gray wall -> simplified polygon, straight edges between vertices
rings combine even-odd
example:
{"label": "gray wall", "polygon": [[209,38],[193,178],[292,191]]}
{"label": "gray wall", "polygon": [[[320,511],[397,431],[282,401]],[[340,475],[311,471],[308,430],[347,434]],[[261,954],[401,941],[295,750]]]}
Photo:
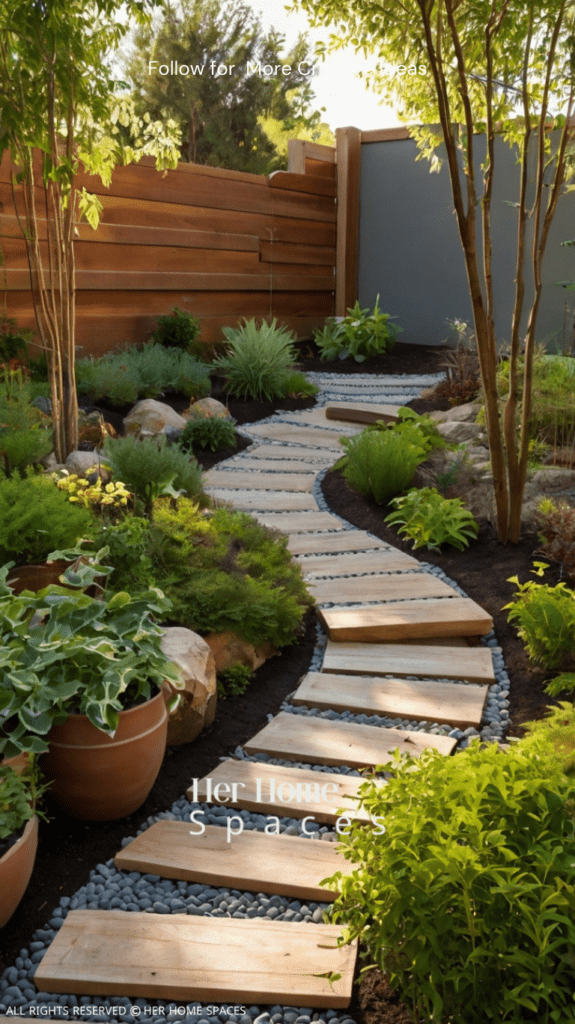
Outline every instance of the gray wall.
{"label": "gray wall", "polygon": [[[410,139],[361,144],[361,180],[358,294],[361,306],[372,306],[379,292],[381,309],[397,316],[397,321],[404,329],[400,341],[433,345],[454,337],[446,321],[458,318],[473,323],[463,254],[454,211],[448,171],[445,163],[439,174],[430,174],[428,160],[416,160],[418,149]],[[515,257],[517,233],[516,210],[505,203],[518,200],[519,175],[514,153],[498,138],[492,210],[494,308],[497,343],[509,343],[515,287]],[[543,274],[544,288],[538,317],[537,340],[546,342],[550,350],[562,347],[565,303],[573,304],[575,296],[554,282],[575,279],[575,248],[561,247],[561,242],[575,237],[575,193],[561,196],[548,239]],[[526,258],[526,294],[524,309],[530,307],[533,293],[529,262]],[[477,174],[484,150],[484,139],[477,138]],[[532,224],[527,222],[527,242],[530,247]]]}

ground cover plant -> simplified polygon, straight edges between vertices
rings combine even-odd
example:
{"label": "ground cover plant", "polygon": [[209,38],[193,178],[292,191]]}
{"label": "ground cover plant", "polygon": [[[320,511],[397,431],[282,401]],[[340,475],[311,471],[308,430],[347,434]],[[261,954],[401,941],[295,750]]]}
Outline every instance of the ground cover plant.
{"label": "ground cover plant", "polygon": [[76,375],[78,394],[87,396],[92,402],[103,398],[113,405],[133,403],[140,398],[152,398],[162,394],[168,389],[183,393],[194,400],[206,396],[210,390],[209,370],[207,366],[179,347],[168,348],[156,342],[139,348],[132,347],[97,358],[78,359],[76,366]]}
{"label": "ground cover plant", "polygon": [[524,1023],[528,1018],[546,1024],[574,1019],[574,946],[575,865],[569,851],[574,839],[573,807],[575,780],[564,773],[558,759],[550,752],[548,740],[524,750],[520,742],[504,754],[493,743],[482,748],[477,740],[451,759],[429,749],[418,758],[397,755],[386,786],[377,788],[368,782],[361,789],[361,804],[373,818],[384,821],[386,832],[354,826],[343,840],[345,856],[354,864],[353,874],[332,876],[340,893],[330,918],[343,926],[345,941],[360,937],[369,963],[386,972],[390,985],[410,1007],[415,1021],[460,1024],[483,1024],[487,1021]]}

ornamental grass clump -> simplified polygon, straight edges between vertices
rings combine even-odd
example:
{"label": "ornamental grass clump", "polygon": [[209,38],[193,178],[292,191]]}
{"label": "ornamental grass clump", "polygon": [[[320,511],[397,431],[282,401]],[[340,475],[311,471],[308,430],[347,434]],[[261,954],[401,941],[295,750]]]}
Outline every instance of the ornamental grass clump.
{"label": "ornamental grass clump", "polygon": [[557,1024],[574,1020],[575,957],[575,872],[574,841],[575,779],[567,776],[547,743],[533,750],[516,743],[507,753],[476,741],[450,759],[432,748],[424,751],[418,759],[396,753],[387,784],[377,788],[369,781],[360,787],[361,804],[370,816],[384,822],[370,827],[354,824],[342,841],[344,855],[355,866],[352,875],[338,873],[324,883],[340,892],[330,916],[333,923],[344,925],[343,942],[359,938],[369,964],[385,972],[390,986],[412,1010],[415,1021],[430,1024],[486,1024],[490,1022]]}
{"label": "ornamental grass clump", "polygon": [[228,352],[214,361],[213,368],[227,377],[227,391],[240,398],[270,401],[285,396],[286,378],[296,359],[293,333],[282,327],[278,327],[276,318],[270,323],[264,322],[258,327],[253,319],[236,328],[222,328],[229,346]]}
{"label": "ornamental grass clump", "polygon": [[350,438],[340,438],[340,442],[345,450],[345,461],[342,467],[343,474],[348,483],[367,497],[373,497],[378,504],[382,504],[390,498],[406,489],[410,484],[416,469],[427,457],[423,446],[403,437],[400,433],[390,430],[374,431],[366,430]]}
{"label": "ornamental grass clump", "polygon": [[182,450],[188,452],[199,449],[209,449],[213,452],[228,448],[234,447],[236,443],[235,428],[234,430],[235,421],[230,417],[214,417],[205,418],[189,419],[177,443]]}

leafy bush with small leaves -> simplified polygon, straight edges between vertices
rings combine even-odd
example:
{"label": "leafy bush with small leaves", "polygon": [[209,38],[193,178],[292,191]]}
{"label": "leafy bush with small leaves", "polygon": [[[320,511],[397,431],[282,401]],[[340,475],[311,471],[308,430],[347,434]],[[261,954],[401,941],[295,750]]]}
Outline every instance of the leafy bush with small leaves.
{"label": "leafy bush with small leaves", "polygon": [[208,516],[201,514],[195,504],[179,498],[176,509],[163,499],[154,505],[154,529],[162,535],[154,560],[155,571],[160,573],[159,584],[174,604],[173,617],[183,625],[202,633],[232,630],[256,646],[267,640],[277,647],[292,643],[297,635],[305,610],[314,602],[307,592],[300,567],[293,562],[287,550],[287,539],[262,526],[248,514],[220,508]]}
{"label": "leafy bush with small leaves", "polygon": [[236,439],[234,426],[235,422],[232,418],[211,417],[205,418],[189,419],[177,443],[182,450],[189,451],[208,448],[213,452],[228,448],[235,447]]}
{"label": "leafy bush with small leaves", "polygon": [[[553,757],[566,775],[574,777],[575,773],[575,706],[569,701],[560,701],[556,707],[549,708],[546,716],[542,719],[525,723],[522,727],[527,731],[521,741],[521,746],[525,751],[538,753],[541,748],[544,755]],[[570,685],[563,688],[570,689]]]}
{"label": "leafy bush with small leaves", "polygon": [[[29,758],[28,762],[21,772],[6,764],[0,764],[0,841],[8,838],[21,830],[24,825],[35,815],[45,818],[45,814],[38,809],[38,801],[42,793],[48,788],[46,784],[39,784],[39,774],[34,758]],[[0,855],[4,852],[0,846]]]}
{"label": "leafy bush with small leaves", "polygon": [[451,759],[429,748],[418,758],[397,754],[386,785],[362,784],[359,803],[373,817],[384,823],[370,828],[354,823],[343,841],[345,858],[353,863],[353,873],[325,880],[340,893],[334,904],[331,921],[344,926],[343,941],[359,938],[366,948],[369,963],[384,971],[391,987],[412,1010],[414,1019],[435,1024],[485,1024],[489,1022],[556,1024],[573,1020],[575,922],[572,911],[575,900],[574,820],[575,781],[564,774],[553,755],[542,746],[535,752],[519,743],[503,754],[494,743],[482,747],[477,740]]}
{"label": "leafy bush with small leaves", "polygon": [[425,547],[429,550],[439,549],[442,544],[449,544],[461,551],[477,536],[479,527],[472,514],[458,498],[449,499],[444,497],[434,488],[414,488],[392,500],[390,504],[395,508],[383,521],[390,525],[399,526],[398,533],[412,540],[414,549]]}
{"label": "leafy bush with small leaves", "polygon": [[193,344],[197,339],[200,332],[200,324],[198,320],[193,318],[190,313],[181,310],[175,306],[170,314],[159,317],[156,329],[152,337],[154,342],[167,347],[174,347],[189,352]]}
{"label": "leafy bush with small leaves", "polygon": [[201,471],[195,459],[191,459],[178,445],[169,445],[165,434],[139,441],[132,436],[109,438],[105,442],[102,461],[110,468],[113,480],[123,482],[144,504],[147,514],[151,513],[153,502],[159,497],[166,494],[176,497],[181,493],[191,498],[203,496]]}
{"label": "leafy bush with small leaves", "polygon": [[210,390],[210,380],[208,367],[184,351],[176,348],[171,349],[159,344],[148,344],[139,349],[133,347],[95,359],[91,358],[77,360],[76,365],[77,390],[80,395],[88,395],[92,401],[104,398],[114,405],[133,404],[138,398],[155,397],[170,388],[196,399],[208,395]]}
{"label": "leafy bush with small leaves", "polygon": [[13,560],[18,564],[35,564],[44,562],[50,553],[58,549],[74,547],[79,538],[92,535],[96,521],[89,510],[70,503],[65,492],[58,489],[51,477],[29,475],[24,478],[15,475],[9,478],[0,478],[0,564]]}
{"label": "leafy bush with small leaves", "polygon": [[107,560],[113,568],[106,582],[106,588],[115,591],[127,591],[134,596],[144,593],[158,585],[158,578],[151,555],[153,548],[152,527],[150,521],[144,517],[127,515],[117,523],[104,524],[94,538],[92,547],[96,551],[102,548],[108,549]]}
{"label": "leafy bush with small leaves", "polygon": [[340,442],[345,449],[346,461],[342,468],[343,475],[349,484],[367,497],[372,496],[379,505],[407,488],[413,477],[416,467],[427,458],[424,447],[416,445],[392,430],[374,431],[366,430],[350,438],[340,437]]}
{"label": "leafy bush with small leaves", "polygon": [[253,680],[253,671],[247,666],[239,663],[218,674],[218,696],[225,699],[225,697],[230,696],[242,695]]}
{"label": "leafy bush with small leaves", "polygon": [[[516,575],[508,580],[518,587],[514,601],[504,606],[504,610],[509,610],[508,621],[517,622],[518,634],[525,644],[530,661],[549,669],[567,669],[572,666],[575,655],[575,593],[562,582],[553,587],[530,580],[522,584]],[[535,563],[535,575],[542,576],[547,565],[543,563]]]}
{"label": "leafy bush with small leaves", "polygon": [[323,329],[314,333],[314,340],[320,351],[320,358],[324,360],[345,359],[350,356],[358,363],[372,356],[392,351],[397,339],[397,335],[403,329],[389,321],[393,319],[389,314],[380,312],[378,295],[372,313],[368,308],[362,309],[357,300],[353,308],[349,308],[345,317],[328,319]]}
{"label": "leafy bush with small leaves", "polygon": [[540,553],[555,563],[561,565],[565,576],[569,580],[575,580],[575,506],[566,500],[556,501],[545,497],[540,503],[537,510],[535,519],[539,529]]}
{"label": "leafy bush with small leaves", "polygon": [[21,367],[14,369],[2,367],[0,371],[0,458],[7,473],[11,474],[14,470],[22,471],[51,452],[53,448],[52,421],[32,404],[31,386]]}
{"label": "leafy bush with small leaves", "polygon": [[312,397],[319,393],[319,388],[308,379],[303,372],[293,370],[288,370],[283,379],[283,397],[294,397],[299,398]]}
{"label": "leafy bush with small leaves", "polygon": [[223,332],[229,344],[229,352],[214,361],[213,368],[227,376],[227,390],[240,398],[271,401],[276,398],[284,397],[284,383],[288,372],[296,358],[294,346],[295,336],[284,327],[278,327],[276,318],[269,324],[265,321],[258,327],[253,319],[236,328],[224,328]]}

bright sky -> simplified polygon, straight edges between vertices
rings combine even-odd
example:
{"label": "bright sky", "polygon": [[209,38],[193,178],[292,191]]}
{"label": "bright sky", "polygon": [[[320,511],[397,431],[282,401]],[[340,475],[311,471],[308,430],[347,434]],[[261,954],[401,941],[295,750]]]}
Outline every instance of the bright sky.
{"label": "bright sky", "polygon": [[[363,130],[391,127],[400,124],[393,110],[381,104],[376,96],[356,74],[361,70],[369,70],[373,65],[354,54],[353,49],[345,49],[328,56],[326,61],[318,64],[319,73],[312,78],[317,107],[325,106],[326,112],[322,117],[334,131],[337,127],[354,126]],[[313,47],[318,39],[327,39],[330,29],[310,29],[304,12],[286,13],[284,0],[247,0],[255,14],[260,14],[264,29],[274,28],[285,34],[288,48],[294,43],[299,32],[308,32]]]}

